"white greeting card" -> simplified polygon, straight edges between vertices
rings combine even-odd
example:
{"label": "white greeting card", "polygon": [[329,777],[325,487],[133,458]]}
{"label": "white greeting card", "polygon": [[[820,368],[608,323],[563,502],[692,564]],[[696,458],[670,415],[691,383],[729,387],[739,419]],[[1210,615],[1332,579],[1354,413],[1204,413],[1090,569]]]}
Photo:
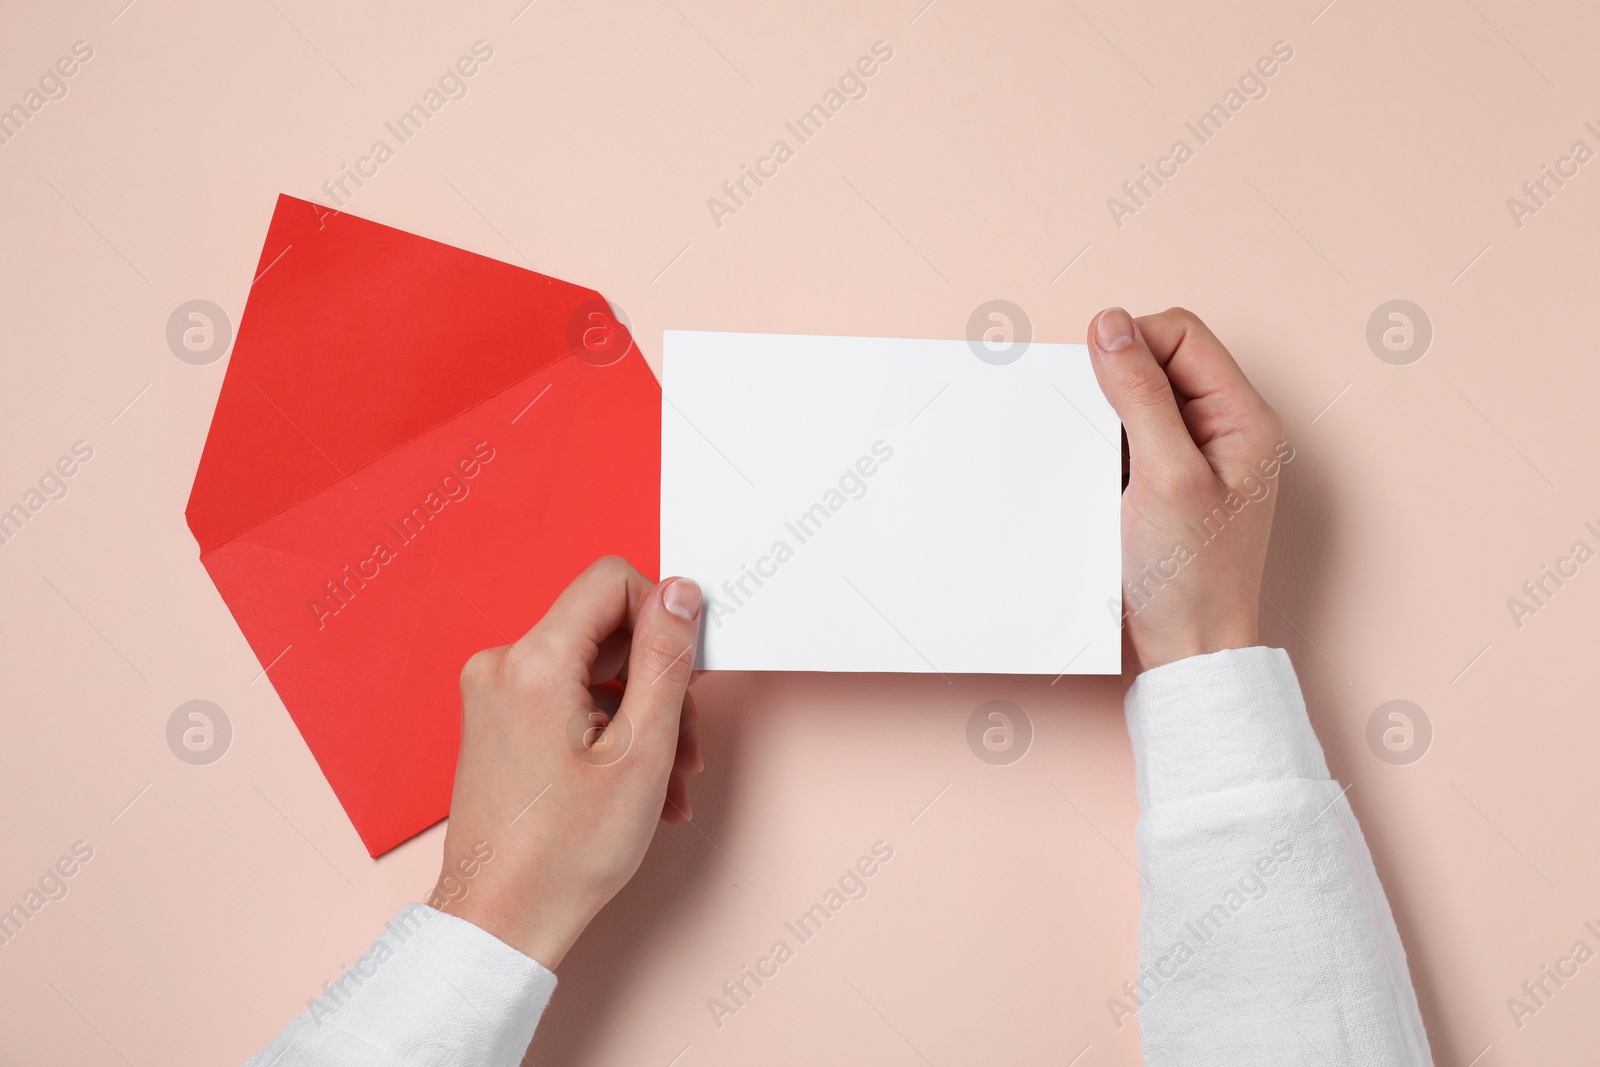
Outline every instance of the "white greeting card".
{"label": "white greeting card", "polygon": [[666,331],[663,346],[661,574],[694,577],[707,594],[697,664],[704,669],[1112,675],[1121,671],[1119,518],[1121,482],[1120,423],[1095,382],[1085,346],[1034,343],[996,363],[966,341]]}

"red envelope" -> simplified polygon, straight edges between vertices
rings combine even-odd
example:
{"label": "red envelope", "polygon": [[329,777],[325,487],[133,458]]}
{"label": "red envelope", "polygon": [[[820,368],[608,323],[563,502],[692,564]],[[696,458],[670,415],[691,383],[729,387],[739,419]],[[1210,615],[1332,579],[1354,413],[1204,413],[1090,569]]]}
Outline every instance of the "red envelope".
{"label": "red envelope", "polygon": [[447,816],[459,740],[459,671],[472,652],[520,638],[580,569],[603,554],[619,554],[653,577],[659,552],[660,389],[633,340],[599,293],[288,196],[278,198],[186,511],[202,561],[369,851],[375,857]]}

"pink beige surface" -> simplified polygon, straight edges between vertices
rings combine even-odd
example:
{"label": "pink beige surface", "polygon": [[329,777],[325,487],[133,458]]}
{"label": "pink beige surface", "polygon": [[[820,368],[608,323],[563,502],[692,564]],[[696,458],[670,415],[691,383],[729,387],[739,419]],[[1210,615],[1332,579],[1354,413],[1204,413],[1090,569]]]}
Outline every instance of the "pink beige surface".
{"label": "pink beige surface", "polygon": [[[1402,10],[1364,0],[1184,7],[1141,2],[737,5],[694,0],[427,5],[115,1],[37,6],[0,15],[0,107],[24,106],[0,149],[4,390],[0,390],[0,507],[40,505],[0,549],[0,673],[6,692],[0,763],[0,904],[45,901],[0,948],[0,1062],[211,1065],[244,1060],[361,952],[396,906],[426,894],[436,874],[442,826],[372,862],[204,572],[182,514],[226,362],[181,362],[165,340],[174,308],[204,298],[238,321],[276,194],[321,198],[348,166],[370,174],[340,197],[352,212],[601,290],[625,312],[654,365],[664,327],[956,338],[983,301],[1014,300],[1042,340],[1075,341],[1101,306],[1198,309],[1284,415],[1293,445],[1263,597],[1267,637],[1291,650],[1333,771],[1348,786],[1398,919],[1440,1065],[1573,1063],[1595,1046],[1600,962],[1562,964],[1579,940],[1600,950],[1600,862],[1595,855],[1600,542],[1591,316],[1600,212],[1598,14],[1586,5],[1427,0]],[[1115,679],[717,675],[698,685],[709,770],[696,784],[696,824],[662,830],[640,873],[569,957],[531,1059],[547,1064],[1137,1064],[1136,1026],[1116,1026],[1106,1004],[1137,971],[1132,771]],[[894,851],[867,886],[719,1027],[706,1006],[880,840]],[[1015,702],[1033,723],[1031,750],[1009,766],[979,761],[965,740],[972,710],[995,698]],[[233,732],[223,757],[205,766],[179,760],[166,740],[173,709],[198,698],[223,708]],[[1368,317],[1396,298],[1423,308],[1434,336],[1421,360],[1395,366],[1368,347]],[[1366,740],[1375,708],[1412,700],[1433,726],[1422,759],[1387,763]],[[404,144],[386,129],[480,41],[493,52]],[[788,127],[880,41],[889,58],[803,143]],[[1188,128],[1279,43],[1288,52],[1204,143]],[[1577,971],[1539,1005],[1522,991],[1546,966]],[[78,441],[93,452],[67,479],[39,481]],[[721,189],[748,166],[768,172],[734,201]],[[1129,197],[1146,164],[1169,175]]]}

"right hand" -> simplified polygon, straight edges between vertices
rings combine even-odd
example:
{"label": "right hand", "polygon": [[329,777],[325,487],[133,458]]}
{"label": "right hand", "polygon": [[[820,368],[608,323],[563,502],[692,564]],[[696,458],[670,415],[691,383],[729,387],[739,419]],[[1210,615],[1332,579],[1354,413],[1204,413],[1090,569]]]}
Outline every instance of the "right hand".
{"label": "right hand", "polygon": [[1282,465],[1293,458],[1281,419],[1253,387],[1225,347],[1193,313],[1179,308],[1134,319],[1118,307],[1099,313],[1088,327],[1088,346],[1098,383],[1124,424],[1129,456],[1129,480],[1122,502],[1124,620],[1135,652],[1144,670],[1190,656],[1259,644],[1259,592]]}

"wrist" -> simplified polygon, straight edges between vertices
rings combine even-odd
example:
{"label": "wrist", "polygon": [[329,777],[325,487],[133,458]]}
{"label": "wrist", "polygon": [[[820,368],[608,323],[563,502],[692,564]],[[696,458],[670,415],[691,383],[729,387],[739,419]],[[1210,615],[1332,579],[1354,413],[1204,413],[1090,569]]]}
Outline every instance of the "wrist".
{"label": "wrist", "polygon": [[539,901],[534,895],[517,892],[502,893],[491,883],[471,887],[469,892],[453,899],[430,898],[429,904],[438,910],[471,923],[552,971],[558,967],[587,924],[589,917],[579,917],[567,914],[567,910],[547,900]]}
{"label": "wrist", "polygon": [[1260,644],[1258,619],[1252,614],[1248,616],[1218,617],[1196,620],[1192,624],[1155,629],[1130,625],[1130,634],[1141,672],[1181,660],[1226,650],[1254,647]]}

